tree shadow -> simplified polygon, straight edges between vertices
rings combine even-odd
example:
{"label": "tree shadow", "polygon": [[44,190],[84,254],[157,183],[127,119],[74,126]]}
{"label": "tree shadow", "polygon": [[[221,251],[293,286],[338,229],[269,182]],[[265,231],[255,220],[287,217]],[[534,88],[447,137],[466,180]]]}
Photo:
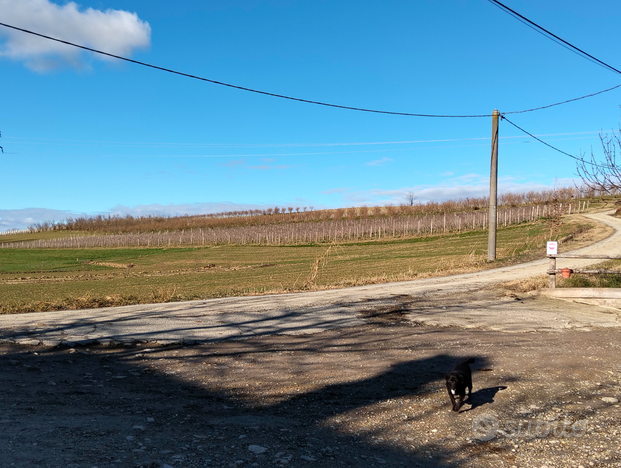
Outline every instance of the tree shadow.
{"label": "tree shadow", "polygon": [[[338,378],[336,383],[300,393],[291,392],[276,401],[262,401],[222,385],[222,376],[231,370],[219,362],[205,367],[206,356],[225,356],[249,360],[258,353],[273,355],[287,350],[320,356],[329,340],[315,337],[284,340],[284,345],[268,347],[259,343],[244,343],[224,349],[226,343],[148,348],[144,346],[119,347],[31,348],[3,345],[4,354],[0,356],[0,383],[6,392],[0,403],[0,446],[6,466],[84,466],[157,467],[165,463],[176,468],[188,463],[192,466],[273,466],[295,461],[295,466],[344,466],[351,467],[386,466],[457,467],[456,450],[433,442],[416,447],[373,440],[371,433],[364,434],[331,426],[333,418],[398,398],[422,399],[434,391],[429,386],[439,381],[456,358],[447,354],[439,354],[397,363],[375,375],[346,382]],[[180,366],[191,366],[192,372],[181,372],[159,364],[174,362]]]}
{"label": "tree shadow", "polygon": [[[15,326],[15,318],[0,316],[0,341],[40,340],[46,343],[62,343],[81,344],[155,341],[159,343],[200,342],[212,342],[277,334],[298,334],[313,333],[362,324],[372,324],[376,326],[401,326],[405,324],[413,325],[417,319],[425,320],[454,314],[459,315],[471,309],[472,303],[467,300],[435,300],[429,295],[421,297],[397,296],[323,304],[309,304],[303,307],[291,297],[284,295],[213,299],[180,303],[150,304],[75,311],[58,311],[47,324],[44,316],[32,319],[19,326]],[[487,302],[486,307],[491,309],[505,303],[501,300]]]}

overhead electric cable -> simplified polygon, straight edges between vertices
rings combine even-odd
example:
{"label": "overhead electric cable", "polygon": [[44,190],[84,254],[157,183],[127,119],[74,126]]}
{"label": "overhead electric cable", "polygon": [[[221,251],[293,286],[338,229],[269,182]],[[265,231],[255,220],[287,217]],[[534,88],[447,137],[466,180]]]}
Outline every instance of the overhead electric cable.
{"label": "overhead electric cable", "polygon": [[511,111],[502,113],[505,114],[514,114],[530,112],[536,111],[549,108],[568,103],[584,99],[591,97],[608,92],[621,87],[621,84],[620,84],[613,87],[593,93],[579,97],[548,105],[534,108],[517,111]]}
{"label": "overhead electric cable", "polygon": [[621,71],[614,67],[598,59],[592,55],[566,41],[553,33],[534,22],[507,6],[497,0],[488,0],[488,1],[521,21],[544,35],[550,39],[556,42],[575,53],[611,71],[621,74]]}
{"label": "overhead electric cable", "polygon": [[394,115],[435,118],[474,118],[491,117],[491,114],[469,115],[422,114],[379,110],[364,108],[340,105],[305,99],[274,93],[254,89],[210,79],[186,73],[131,59],[70,42],[25,29],[6,24],[7,23],[0,23],[1,26],[24,32],[33,35],[99,54],[162,71],[232,88],[250,92],[289,100],[330,107],[363,112]]}
{"label": "overhead electric cable", "polygon": [[[323,106],[363,112],[393,115],[434,118],[476,118],[491,117],[492,114],[457,115],[412,113],[388,111],[347,106],[305,99],[263,91],[222,82],[174,70],[102,51],[56,38],[39,33],[0,22],[0,26],[12,29],[88,51],[120,60],[162,71],[210,83],[245,91],[273,97],[312,104]],[[504,114],[520,113],[540,110],[595,96],[621,87],[621,85],[620,85],[594,93],[548,105],[525,110],[504,112]]]}
{"label": "overhead electric cable", "polygon": [[590,162],[566,152],[559,149],[542,140],[519,126],[511,121],[501,114],[501,119],[504,120],[522,132],[543,144],[556,151],[560,153],[583,163],[602,168],[609,168],[609,166],[604,165],[600,165],[596,163]]}

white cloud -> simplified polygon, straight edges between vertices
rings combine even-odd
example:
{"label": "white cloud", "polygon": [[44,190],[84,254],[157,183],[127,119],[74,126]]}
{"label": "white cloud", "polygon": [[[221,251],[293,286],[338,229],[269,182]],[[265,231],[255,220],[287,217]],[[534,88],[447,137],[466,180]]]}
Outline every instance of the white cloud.
{"label": "white cloud", "polygon": [[[260,209],[267,208],[267,206],[251,204],[240,204],[229,202],[209,202],[205,203],[172,204],[166,205],[156,204],[132,206],[117,205],[108,212],[100,213],[103,215],[111,215],[124,216],[128,215],[135,216],[171,216],[196,215],[232,211],[241,211],[251,209]],[[273,208],[273,205],[268,206]]]}
{"label": "white cloud", "polygon": [[40,208],[27,208],[25,209],[14,209],[12,210],[0,209],[0,232],[16,229],[26,229],[30,226],[36,223],[41,223],[67,219],[69,217],[75,217],[76,214],[67,210],[59,210]]}
{"label": "white cloud", "polygon": [[[0,209],[0,233],[12,229],[24,229],[36,223],[63,221],[70,217],[101,215],[134,216],[170,216],[197,215],[221,212],[291,206],[295,207],[312,206],[320,210],[325,206],[311,200],[297,199],[286,203],[247,204],[228,202],[218,202],[175,204],[154,204],[133,206],[117,205],[106,211],[91,213],[79,213],[67,210],[59,210],[40,208],[5,210]],[[489,193],[488,177],[475,174],[469,174],[453,179],[446,180],[436,186],[417,186],[394,189],[357,190],[348,187],[336,188],[321,193],[335,196],[341,200],[330,203],[331,207],[344,207],[348,206],[400,204],[406,203],[406,193],[414,192],[417,202],[440,201],[470,197],[487,197]],[[536,182],[516,182],[511,176],[499,179],[499,193],[522,193],[530,191],[550,190],[556,187],[572,187],[577,180],[567,178],[552,181],[548,184]],[[458,182],[460,178],[474,181],[474,183]]]}
{"label": "white cloud", "polygon": [[447,179],[450,183],[454,183],[459,182],[465,184],[478,184],[478,185],[482,184],[489,185],[489,176],[486,176],[474,173],[468,173],[470,174],[465,174],[454,177]]}
{"label": "white cloud", "polygon": [[252,209],[263,209],[272,208],[276,206],[283,207],[291,206],[296,207],[309,202],[303,203],[299,200],[295,202],[262,204],[244,204],[229,202],[218,202],[175,204],[164,205],[160,204],[141,205],[133,206],[117,205],[106,211],[91,213],[79,213],[67,210],[58,210],[42,208],[31,208],[7,210],[0,209],[0,233],[8,230],[21,229],[26,229],[34,224],[48,222],[61,222],[69,218],[75,218],[89,216],[124,216],[129,215],[137,217],[142,216],[168,216],[199,215],[213,213],[233,211],[242,211]]}
{"label": "white cloud", "polygon": [[[443,201],[455,199],[485,197],[489,196],[489,177],[476,174],[469,174],[446,180],[434,186],[417,186],[398,189],[377,189],[362,191],[351,190],[342,192],[343,205],[374,205],[401,204],[406,202],[406,193],[414,192],[417,202],[424,203],[431,201]],[[499,193],[522,193],[530,191],[542,191],[560,187],[574,187],[574,179],[562,179],[548,184],[528,181],[520,182],[511,177],[506,177],[499,180]],[[340,193],[335,190],[333,193]]]}
{"label": "white cloud", "polygon": [[[151,28],[148,23],[139,19],[137,14],[119,10],[97,10],[90,8],[81,11],[78,5],[72,1],[61,6],[46,0],[0,0],[0,10],[5,23],[114,54],[128,56],[135,48],[144,48],[150,45]],[[81,68],[86,67],[85,53],[77,48],[0,26],[0,56],[18,61],[23,61],[27,67],[40,72],[66,65]],[[95,55],[98,59],[107,60],[105,56]]]}

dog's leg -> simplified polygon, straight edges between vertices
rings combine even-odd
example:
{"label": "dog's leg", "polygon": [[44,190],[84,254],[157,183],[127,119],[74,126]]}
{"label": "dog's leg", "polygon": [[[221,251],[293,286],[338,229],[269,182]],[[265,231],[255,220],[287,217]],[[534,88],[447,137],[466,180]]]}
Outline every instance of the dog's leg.
{"label": "dog's leg", "polygon": [[463,404],[465,397],[465,390],[464,388],[463,392],[458,395],[459,397],[458,403],[455,408],[454,406],[454,411],[459,411],[459,410]]}
{"label": "dog's leg", "polygon": [[447,389],[449,397],[450,398],[453,410],[454,411],[458,411],[458,407],[456,410],[456,401],[454,396],[452,392],[451,391],[450,385],[447,383]]}

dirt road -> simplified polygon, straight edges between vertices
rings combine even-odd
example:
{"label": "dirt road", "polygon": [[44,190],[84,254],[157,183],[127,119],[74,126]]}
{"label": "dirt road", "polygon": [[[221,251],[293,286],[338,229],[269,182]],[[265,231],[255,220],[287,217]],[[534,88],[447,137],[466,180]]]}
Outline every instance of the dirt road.
{"label": "dirt road", "polygon": [[[364,324],[366,316],[373,311],[399,309],[410,321],[430,324],[513,331],[527,331],[596,326],[611,327],[619,326],[618,316],[607,309],[576,307],[548,299],[521,298],[517,301],[493,294],[478,294],[476,304],[469,295],[498,283],[544,274],[547,268],[547,259],[525,264],[453,276],[314,292],[252,297],[239,297],[198,301],[74,311],[67,311],[0,316],[0,341],[33,344],[56,345],[60,343],[119,343],[152,342],[163,344],[210,341],[267,334],[302,334],[315,333],[339,327],[349,327]],[[621,220],[601,213],[588,216],[613,227],[616,231],[611,237],[575,252],[621,254]],[[571,260],[571,266],[587,266],[592,260]],[[443,301],[451,302],[453,306],[439,305]],[[560,259],[559,268],[565,266]]]}

